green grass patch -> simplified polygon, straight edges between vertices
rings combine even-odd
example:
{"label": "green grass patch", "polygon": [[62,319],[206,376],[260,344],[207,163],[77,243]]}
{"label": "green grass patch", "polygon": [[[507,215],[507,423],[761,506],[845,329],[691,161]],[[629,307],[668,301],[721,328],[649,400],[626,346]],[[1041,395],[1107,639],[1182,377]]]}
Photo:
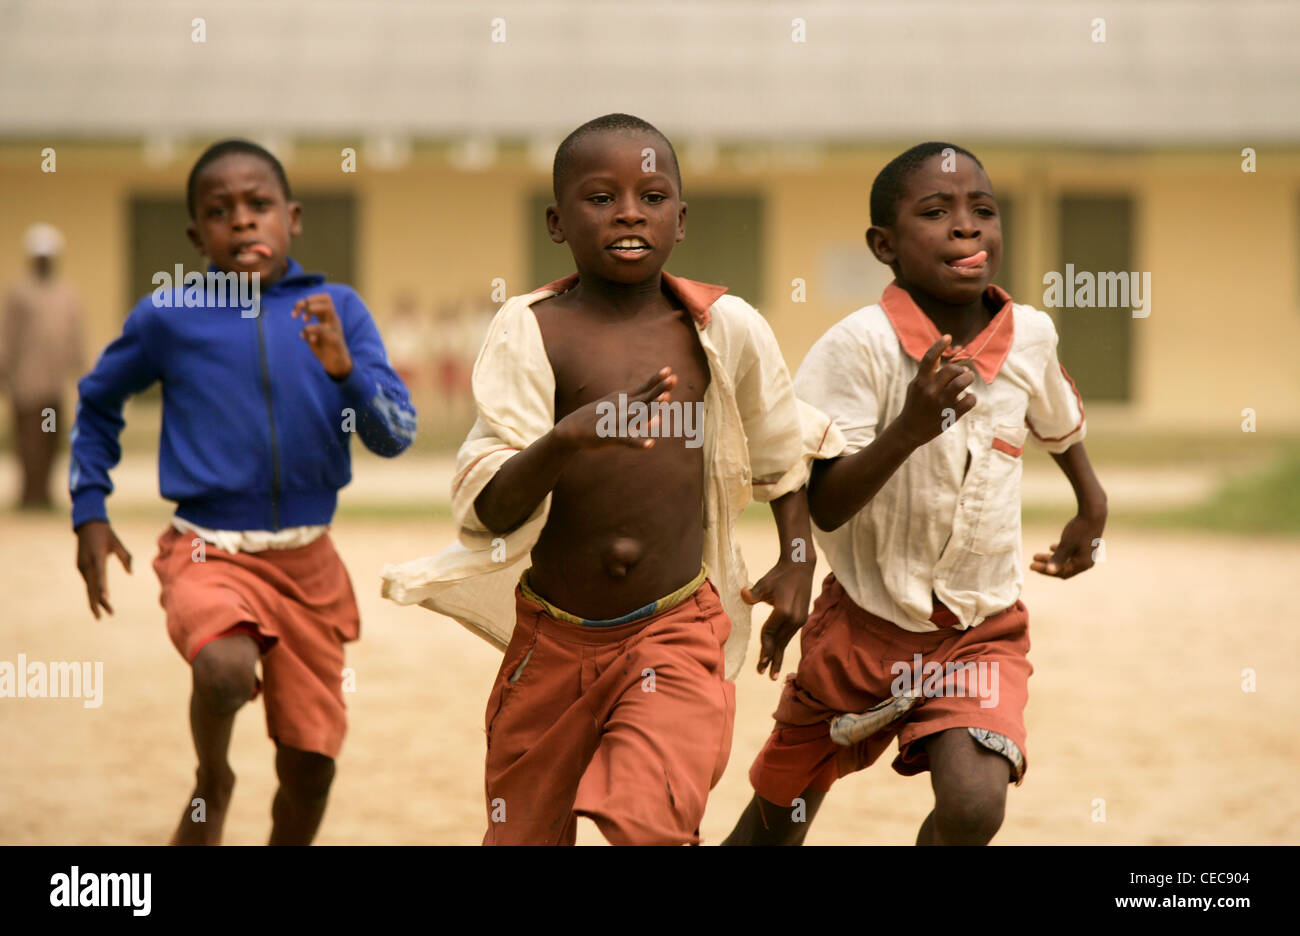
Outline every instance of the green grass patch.
{"label": "green grass patch", "polygon": [[[1288,434],[1271,434],[1236,432],[1207,434],[1181,432],[1172,433],[1099,432],[1086,438],[1085,444],[1090,460],[1104,479],[1105,467],[1144,468],[1173,467],[1190,465],[1227,470],[1267,464],[1300,445],[1300,437]],[[1026,445],[1026,463],[1041,461],[1048,464],[1052,456],[1033,445]]]}
{"label": "green grass patch", "polygon": [[1227,481],[1200,504],[1175,509],[1155,511],[1139,516],[1149,525],[1164,528],[1190,528],[1221,532],[1300,536],[1300,445],[1287,447],[1268,467],[1257,472]]}
{"label": "green grass patch", "polygon": [[[1112,503],[1108,524],[1167,530],[1194,530],[1225,533],[1300,536],[1300,441],[1274,439],[1260,442],[1268,447],[1273,457],[1254,471],[1238,474],[1223,483],[1200,503],[1172,508],[1143,509],[1140,505]],[[1073,515],[1070,506],[1029,503],[1022,508],[1022,523],[1026,526],[1063,526]],[[770,507],[754,502],[741,515],[741,523],[771,522]],[[1196,449],[1192,445],[1185,454]]]}

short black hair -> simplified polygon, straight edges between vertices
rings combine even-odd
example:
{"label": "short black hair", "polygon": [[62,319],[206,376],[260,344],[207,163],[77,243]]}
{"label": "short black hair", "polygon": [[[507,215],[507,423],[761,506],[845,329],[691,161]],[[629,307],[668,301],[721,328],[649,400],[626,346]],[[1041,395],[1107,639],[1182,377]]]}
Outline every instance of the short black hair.
{"label": "short black hair", "polygon": [[195,203],[197,178],[205,168],[222,157],[233,154],[247,154],[261,159],[268,163],[277,177],[282,189],[286,201],[291,200],[291,191],[285,170],[279,160],[269,151],[256,143],[244,139],[232,138],[213,143],[199,156],[188,176],[186,191],[187,207],[191,220],[195,220]]}
{"label": "short black hair", "polygon": [[553,166],[553,193],[558,203],[561,182],[570,169],[577,144],[584,138],[593,134],[607,132],[644,133],[655,136],[662,140],[672,158],[673,174],[680,197],[682,190],[681,172],[676,153],[669,139],[652,124],[640,118],[625,113],[612,113],[588,121],[570,133],[561,143],[556,151]]}
{"label": "short black hair", "polygon": [[930,157],[942,154],[948,149],[972,159],[983,171],[983,165],[975,155],[966,149],[948,142],[930,141],[913,146],[892,159],[876,176],[870,191],[870,221],[873,226],[889,226],[895,223],[897,216],[897,206],[903,195],[908,180]]}

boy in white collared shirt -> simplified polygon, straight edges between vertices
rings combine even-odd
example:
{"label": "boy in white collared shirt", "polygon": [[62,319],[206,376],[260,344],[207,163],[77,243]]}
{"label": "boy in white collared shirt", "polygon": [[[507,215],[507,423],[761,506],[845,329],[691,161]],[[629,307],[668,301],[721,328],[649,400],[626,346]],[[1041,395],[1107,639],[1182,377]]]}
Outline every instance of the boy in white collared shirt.
{"label": "boy in white collared shirt", "polygon": [[[859,310],[834,326],[810,351],[795,380],[799,397],[830,415],[847,440],[841,457],[814,465],[808,496],[816,536],[833,570],[803,631],[801,666],[785,685],[772,735],[750,770],[755,795],[727,843],[800,843],[818,806],[834,780],[873,763],[897,735],[896,771],[908,775],[930,770],[936,805],[921,827],[917,844],[986,844],[1001,826],[1008,781],[1021,782],[1027,764],[1023,714],[1030,672],[1027,611],[1021,601],[1020,492],[1022,447],[1028,435],[1053,455],[1076,491],[1079,510],[1049,552],[1035,554],[1031,569],[1064,579],[1089,568],[1106,519],[1106,499],[1084,453],[1085,419],[1079,394],[1057,359],[1055,326],[1044,312],[1018,304],[991,282],[1001,258],[1001,229],[991,185],[976,157],[951,143],[926,143],[906,151],[884,168],[873,185],[868,245],[896,275],[879,304]],[[843,728],[856,720],[871,727],[846,735]],[[852,715],[876,710],[871,720]]]}

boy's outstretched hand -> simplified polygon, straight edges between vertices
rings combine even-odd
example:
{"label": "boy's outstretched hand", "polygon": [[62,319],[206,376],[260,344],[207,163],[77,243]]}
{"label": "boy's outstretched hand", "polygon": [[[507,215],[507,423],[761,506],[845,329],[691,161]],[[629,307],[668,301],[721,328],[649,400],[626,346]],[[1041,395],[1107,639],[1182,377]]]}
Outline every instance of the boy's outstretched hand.
{"label": "boy's outstretched hand", "polygon": [[[556,423],[553,433],[555,439],[571,449],[590,449],[622,444],[637,449],[648,449],[654,445],[654,439],[643,435],[622,434],[609,431],[608,418],[612,412],[617,428],[617,411],[620,395],[625,396],[630,418],[632,405],[669,401],[671,388],[678,382],[670,367],[664,367],[642,385],[632,390],[614,392],[573,411]],[[659,423],[656,415],[647,422],[647,434]]]}
{"label": "boy's outstretched hand", "polygon": [[741,590],[742,599],[748,604],[765,603],[772,605],[773,609],[762,629],[760,653],[757,669],[760,674],[770,667],[770,678],[776,680],[780,671],[786,646],[806,621],[813,584],[814,562],[795,562],[783,559],[751,587]]}
{"label": "boy's outstretched hand", "polygon": [[1091,568],[1096,562],[1108,513],[1106,496],[1087,457],[1084,445],[1081,440],[1060,453],[1054,453],[1052,457],[1069,480],[1076,494],[1078,507],[1077,515],[1067,523],[1058,542],[1051,545],[1052,553],[1036,553],[1029,568],[1042,574],[1065,579]]}
{"label": "boy's outstretched hand", "polygon": [[107,579],[107,558],[110,553],[115,554],[129,575],[131,571],[132,557],[106,521],[89,521],[77,527],[76,532],[78,542],[76,565],[85,582],[90,606],[96,620],[100,618],[100,606],[112,616],[113,610],[109,602]]}
{"label": "boy's outstretched hand", "polygon": [[929,348],[918,364],[918,370],[908,387],[904,406],[898,418],[899,425],[909,442],[918,447],[935,438],[976,405],[977,399],[972,393],[962,394],[975,379],[973,373],[965,367],[953,363],[944,364],[940,356],[952,343],[951,335],[944,335]]}
{"label": "boy's outstretched hand", "polygon": [[1052,553],[1036,553],[1030,566],[1031,570],[1050,576],[1067,579],[1094,566],[1105,523],[1105,517],[1091,517],[1079,514],[1067,523],[1058,542],[1051,545]]}
{"label": "boy's outstretched hand", "polygon": [[342,326],[335,309],[331,296],[327,293],[319,293],[297,301],[291,316],[303,319],[304,327],[300,333],[330,376],[337,380],[343,380],[351,373],[353,365],[347,346]]}

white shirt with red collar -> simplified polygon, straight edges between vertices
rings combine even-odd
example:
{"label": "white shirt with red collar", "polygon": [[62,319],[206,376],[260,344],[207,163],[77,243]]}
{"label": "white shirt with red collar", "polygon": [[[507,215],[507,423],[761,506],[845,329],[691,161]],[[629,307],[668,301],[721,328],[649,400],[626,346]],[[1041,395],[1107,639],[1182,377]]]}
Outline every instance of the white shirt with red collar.
{"label": "white shirt with red collar", "polygon": [[[912,632],[932,631],[933,592],[957,617],[961,628],[972,627],[1017,602],[1023,581],[1020,516],[1021,457],[1026,438],[1056,454],[1083,440],[1086,431],[1083,406],[1075,385],[1057,359],[1057,333],[1049,315],[1030,306],[1014,304],[1004,290],[988,287],[1000,310],[972,342],[947,354],[947,360],[968,362],[978,376],[969,388],[978,404],[934,439],[914,451],[864,508],[834,532],[813,531],[836,577],[857,605]],[[809,351],[794,381],[798,397],[827,414],[846,438],[845,456],[862,450],[901,412],[920,358],[942,336],[903,288],[891,283],[878,304],[859,309],[832,327]]]}

